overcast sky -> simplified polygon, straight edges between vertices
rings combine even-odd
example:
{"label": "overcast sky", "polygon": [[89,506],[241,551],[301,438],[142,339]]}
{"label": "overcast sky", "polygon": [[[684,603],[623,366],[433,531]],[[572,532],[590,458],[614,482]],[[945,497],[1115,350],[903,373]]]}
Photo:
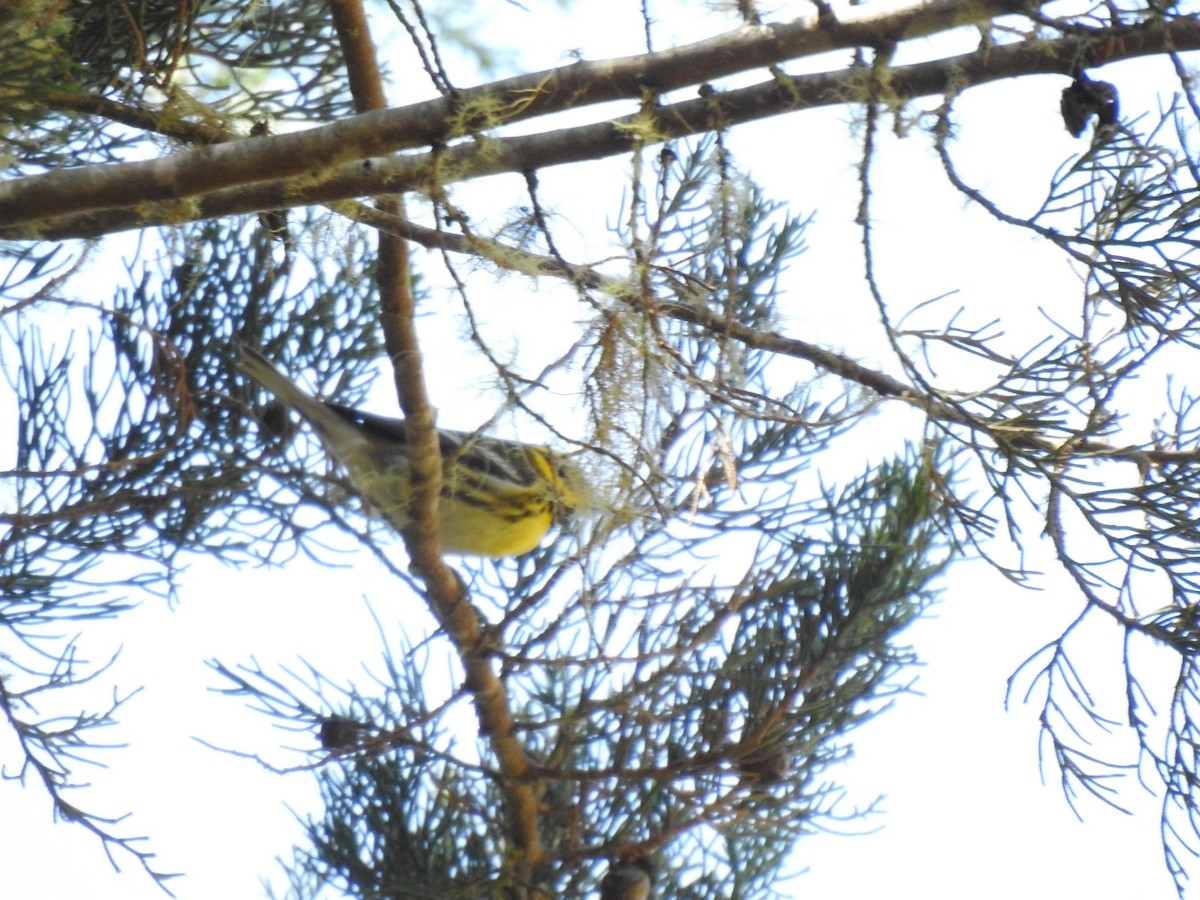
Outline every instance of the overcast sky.
{"label": "overcast sky", "polygon": [[[1071,811],[1050,768],[1041,784],[1036,704],[1005,709],[1006,681],[1023,660],[1070,622],[1080,603],[1065,580],[1048,574],[1033,592],[1016,589],[978,561],[955,567],[942,583],[943,599],[908,635],[926,664],[913,673],[917,691],[856,734],[854,756],[835,775],[848,788],[847,810],[886,795],[875,818],[846,825],[854,837],[818,835],[798,843],[793,895],[814,898],[1166,897],[1172,894],[1159,847],[1157,803],[1131,780],[1121,800],[1136,813],[1128,817],[1084,798],[1082,823]],[[309,774],[274,775],[250,760],[213,752],[195,737],[292,765],[316,741],[310,733],[285,733],[212,689],[220,684],[203,660],[291,665],[303,657],[330,674],[356,678],[380,656],[379,636],[363,596],[385,622],[428,623],[417,602],[360,554],[351,569],[329,570],[298,560],[284,570],[231,572],[198,560],[185,578],[178,608],[152,601],[114,623],[89,625],[82,645],[97,660],[123,648],[113,676],[126,689],[146,684],[105,737],[128,746],[102,755],[109,767],[84,774],[94,785],[75,799],[88,809],[132,814],[122,831],[149,835],[163,868],[188,873],[172,886],[181,900],[260,897],[259,876],[278,876],[275,856],[286,856],[300,833],[293,814],[318,809]],[[1036,310],[1078,310],[1079,281],[1053,253],[967,209],[945,184],[923,135],[901,140],[885,135],[876,177],[880,277],[887,295],[912,304],[952,291],[968,310],[1028,308],[1030,328],[1046,327]],[[791,333],[890,366],[863,284],[856,228],[856,145],[847,136],[847,109],[786,116],[740,129],[729,142],[740,164],[797,213],[817,211],[807,253],[790,269],[783,306]],[[125,856],[115,874],[97,842],[79,827],[50,824],[50,805],[37,786],[2,782],[0,794],[0,898],[138,900],[163,896]],[[1056,109],[1064,79],[1045,77],[981,87],[963,99],[961,149],[966,171],[1026,213],[1062,159],[1086,147],[1066,135]],[[510,71],[564,64],[575,49],[590,59],[639,52],[638,3],[581,0],[573,17],[498,3],[484,40],[522,48]],[[541,173],[543,196],[562,208],[578,233],[562,236],[585,260],[617,212],[615,194],[581,190],[625,166],[624,161]],[[473,427],[471,374],[457,361],[430,370],[430,388],[448,426]],[[1119,83],[1125,109],[1135,109],[1168,75],[1155,63],[1114,66],[1104,76]],[[1098,629],[1088,656],[1097,672],[1119,672],[1120,644]],[[673,4],[650,4],[659,20],[674,23],[678,41],[716,30],[700,18],[671,19]],[[520,203],[516,178],[461,188],[467,209],[491,191]],[[19,759],[13,738],[0,730],[0,761]],[[526,283],[508,277],[495,290],[528,294]],[[453,326],[427,322],[427,336],[453,336]],[[889,441],[895,419],[882,419],[873,436]],[[540,289],[534,302],[552,306],[555,293]],[[392,412],[386,392],[378,391],[376,410]],[[523,41],[531,27],[553,40]],[[658,46],[672,44],[671,30],[662,30]]]}

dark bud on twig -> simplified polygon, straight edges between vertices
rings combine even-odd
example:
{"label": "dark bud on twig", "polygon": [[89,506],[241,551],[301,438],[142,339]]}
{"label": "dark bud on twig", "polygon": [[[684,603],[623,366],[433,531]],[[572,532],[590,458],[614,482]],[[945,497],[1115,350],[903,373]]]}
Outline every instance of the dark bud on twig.
{"label": "dark bud on twig", "polygon": [[296,429],[289,416],[287,407],[280,401],[273,400],[262,407],[258,417],[262,434],[269,439],[290,438]]}
{"label": "dark bud on twig", "polygon": [[[267,210],[257,213],[260,223],[274,239],[285,243],[289,240],[288,223],[288,209],[278,209],[276,210]],[[254,123],[250,130],[250,137],[266,136],[271,134],[269,124],[265,121],[261,120]]]}
{"label": "dark bud on twig", "polygon": [[792,769],[792,754],[785,748],[775,748],[754,753],[738,761],[738,769],[741,774],[743,783],[755,789],[762,789],[782,782]]}
{"label": "dark bud on twig", "polygon": [[686,762],[689,758],[688,754],[678,741],[672,739],[667,741],[666,750],[667,765],[671,767],[676,767],[681,765]]}
{"label": "dark bud on twig", "polygon": [[288,222],[288,210],[283,209],[258,212],[258,217],[261,224],[275,240],[285,242],[289,239]]}
{"label": "dark bud on twig", "polygon": [[318,736],[322,747],[327,750],[335,751],[352,749],[359,745],[362,732],[366,729],[363,725],[347,717],[336,715],[325,718],[321,721]]}
{"label": "dark bud on twig", "polygon": [[1092,116],[1097,116],[1097,131],[1110,130],[1116,126],[1119,112],[1119,102],[1117,90],[1111,83],[1091,80],[1081,72],[1077,72],[1071,85],[1063,90],[1060,107],[1066,129],[1075,137],[1081,136]]}
{"label": "dark bud on twig", "polygon": [[600,890],[600,900],[649,900],[652,891],[654,868],[645,857],[629,860],[615,860],[611,863],[608,871],[601,883]]}

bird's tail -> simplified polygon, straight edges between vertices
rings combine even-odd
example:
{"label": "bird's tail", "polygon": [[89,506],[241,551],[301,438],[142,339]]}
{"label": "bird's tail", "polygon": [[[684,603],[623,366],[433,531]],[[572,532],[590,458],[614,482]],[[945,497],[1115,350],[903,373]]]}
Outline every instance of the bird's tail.
{"label": "bird's tail", "polygon": [[348,439],[353,440],[357,435],[343,416],[326,404],[307,393],[282,373],[258,351],[245,345],[240,345],[236,364],[237,368],[307,420],[322,438],[339,445]]}

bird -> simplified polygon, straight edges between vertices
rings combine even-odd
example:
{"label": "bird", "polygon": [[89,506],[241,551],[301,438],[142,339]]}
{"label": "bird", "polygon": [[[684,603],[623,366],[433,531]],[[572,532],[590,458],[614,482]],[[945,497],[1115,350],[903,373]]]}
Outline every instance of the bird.
{"label": "bird", "polygon": [[[439,538],[442,551],[453,554],[497,558],[522,555],[536,548],[556,521],[563,519],[578,507],[586,493],[586,480],[575,462],[545,446],[441,429],[436,432],[443,465]],[[236,368],[300,415],[315,430],[327,453],[343,467],[361,498],[399,531],[411,524],[409,507],[412,491],[407,425],[403,419],[388,418],[315,398],[282,373],[256,349],[242,345],[237,353]]]}

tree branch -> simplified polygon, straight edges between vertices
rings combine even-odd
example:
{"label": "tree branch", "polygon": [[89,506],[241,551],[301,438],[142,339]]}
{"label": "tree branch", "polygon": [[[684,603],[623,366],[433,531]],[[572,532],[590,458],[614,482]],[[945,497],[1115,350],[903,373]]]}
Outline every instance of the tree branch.
{"label": "tree branch", "polygon": [[[413,495],[409,506],[413,524],[405,530],[404,538],[415,574],[425,583],[427,603],[454,645],[464,669],[464,687],[473,697],[481,735],[489,741],[499,765],[509,836],[521,853],[515,868],[519,879],[526,883],[545,853],[538,830],[536,794],[531,776],[534,770],[522,743],[517,739],[507,693],[496,671],[483,617],[475,608],[460,578],[441,558],[439,543],[439,500],[443,476],[439,442],[435,428],[436,413],[425,389],[422,356],[415,328],[416,309],[407,244],[401,235],[380,231],[377,270],[385,344],[394,367],[399,398],[409,429],[408,449],[413,478]],[[352,92],[358,109],[378,109],[386,106],[383,85],[361,0],[330,0],[333,18],[346,59]],[[403,221],[405,208],[397,197],[379,198],[376,210],[364,210]]]}
{"label": "tree branch", "polygon": [[1004,434],[1004,441],[997,441],[996,423],[969,414],[951,401],[941,398],[840,354],[800,339],[746,326],[707,309],[675,300],[650,305],[629,281],[605,274],[592,267],[526,251],[490,239],[435,230],[361,206],[357,220],[383,231],[400,236],[429,248],[485,258],[501,268],[530,276],[554,276],[586,289],[595,290],[627,304],[643,306],[648,313],[698,325],[710,333],[735,340],[748,347],[808,361],[819,368],[860,385],[885,398],[901,400],[944,422],[967,426],[996,442],[1049,454],[1058,459],[1104,459],[1144,465],[1189,465],[1200,462],[1200,450],[1165,450],[1132,446],[1117,446],[1101,440],[1085,439],[1059,444],[1034,434]]}
{"label": "tree branch", "polygon": [[[728,52],[697,54],[688,79],[654,80],[670,51],[610,62],[622,74],[637,60],[642,74],[636,92],[568,95],[563,87],[579,76],[572,66],[470,89],[455,99],[437,99],[393,110],[380,110],[306,131],[204,147],[155,160],[57,171],[0,184],[0,239],[41,239],[94,236],[102,233],[421,187],[436,175],[444,183],[605,157],[627,151],[637,141],[666,140],[803,109],[842,104],[863,97],[864,71],[858,67],[764,82],[754,86],[658,107],[648,116],[643,114],[527,136],[462,141],[443,150],[384,160],[370,157],[422,145],[438,146],[464,134],[602,100],[636,99],[651,85],[659,92],[695,84],[754,67],[753,61],[730,62],[747,28],[724,35]],[[1024,74],[1050,73],[1069,74],[1077,68],[1152,54],[1200,48],[1200,21],[1156,20],[998,47],[989,46],[968,54],[890,69],[889,86],[897,102]],[[788,42],[772,42],[781,52],[796,49]],[[596,77],[598,63],[582,64]],[[523,79],[538,77],[544,81],[528,85]]]}

